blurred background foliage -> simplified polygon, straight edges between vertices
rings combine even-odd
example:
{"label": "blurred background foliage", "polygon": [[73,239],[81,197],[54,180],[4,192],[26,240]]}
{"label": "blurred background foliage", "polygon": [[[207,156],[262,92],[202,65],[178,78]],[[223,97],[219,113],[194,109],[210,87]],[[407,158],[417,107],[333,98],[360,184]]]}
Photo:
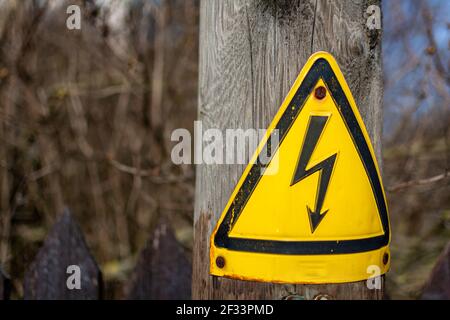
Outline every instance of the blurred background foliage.
{"label": "blurred background foliage", "polygon": [[[125,284],[140,252],[160,215],[167,217],[188,254],[192,251],[192,220],[194,193],[194,166],[174,166],[170,159],[170,134],[174,128],[192,128],[197,115],[198,19],[199,0],[110,0],[96,1],[32,0],[28,1],[0,0],[0,263],[12,276],[14,297],[21,298],[23,276],[59,213],[68,205],[83,228],[88,243],[104,273],[108,298],[123,298]],[[383,1],[383,53],[385,81],[383,171],[392,223],[392,269],[387,278],[387,293],[390,298],[418,298],[438,255],[450,239],[450,170],[449,22],[449,1]],[[83,16],[81,30],[68,30],[65,25],[67,17],[66,10],[68,4],[80,4]]]}
{"label": "blurred background foliage", "polygon": [[450,23],[449,19],[450,5],[449,1],[383,1],[384,27],[383,37],[384,101],[383,173],[388,199],[392,229],[392,266],[387,281],[387,293],[392,298],[417,298],[438,256],[450,239],[450,124],[449,59],[450,41],[449,37]]}
{"label": "blurred background foliage", "polygon": [[[190,250],[192,243],[192,221],[194,182],[193,167],[174,166],[170,159],[170,135],[174,128],[191,128],[196,115],[198,47],[198,1],[173,0],[167,1],[1,1],[0,13],[0,134],[1,238],[0,255],[2,264],[11,275],[16,296],[22,296],[20,280],[43,241],[47,232],[65,206],[69,207],[83,228],[87,241],[103,271],[109,293],[114,297],[122,297],[124,281],[134,265],[136,258],[160,215],[168,216],[181,242]],[[67,30],[66,25],[68,4],[79,4],[83,15],[81,30]]]}

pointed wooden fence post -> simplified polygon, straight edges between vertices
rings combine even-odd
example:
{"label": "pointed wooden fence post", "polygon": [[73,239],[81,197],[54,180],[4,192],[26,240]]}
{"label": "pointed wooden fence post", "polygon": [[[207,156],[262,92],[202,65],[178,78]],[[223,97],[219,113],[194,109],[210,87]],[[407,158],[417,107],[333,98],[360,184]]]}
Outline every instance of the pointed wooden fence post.
{"label": "pointed wooden fence post", "polygon": [[127,298],[140,300],[151,299],[191,299],[191,282],[192,268],[191,263],[187,258],[183,248],[176,239],[166,219],[161,219],[152,234],[146,246],[141,253],[134,271],[128,290]]}
{"label": "pointed wooden fence post", "polygon": [[0,300],[7,300],[9,299],[10,291],[10,281],[3,271],[3,270],[0,266]]}
{"label": "pointed wooden fence post", "polygon": [[[24,281],[24,299],[29,300],[39,300],[43,299],[50,300],[79,300],[98,299],[101,297],[102,277],[96,262],[90,252],[80,229],[69,210],[65,210],[51,230],[45,241],[43,246],[39,251],[34,261],[26,273]],[[76,286],[78,278],[80,286]]]}
{"label": "pointed wooden fence post", "polygon": [[[312,53],[323,50],[331,53],[336,59],[354,96],[376,152],[377,160],[381,166],[382,90],[381,45],[381,30],[367,26],[371,16],[380,12],[381,4],[379,0],[338,1],[320,0],[289,1],[285,0],[202,0],[200,8],[199,118],[205,131],[210,128],[226,129],[241,128],[245,130],[250,128],[261,129],[267,128],[306,61]],[[193,297],[204,299],[281,299],[285,297],[310,299],[320,296],[326,296],[335,299],[380,299],[383,295],[383,289],[369,289],[365,281],[344,284],[312,285],[277,284],[245,281],[214,277],[209,274],[209,238],[245,166],[215,165],[202,164],[197,166],[193,267]]]}
{"label": "pointed wooden fence post", "polygon": [[421,299],[428,300],[450,300],[450,241],[441,254],[438,258],[436,263],[431,273],[429,278],[424,286],[421,297]]}

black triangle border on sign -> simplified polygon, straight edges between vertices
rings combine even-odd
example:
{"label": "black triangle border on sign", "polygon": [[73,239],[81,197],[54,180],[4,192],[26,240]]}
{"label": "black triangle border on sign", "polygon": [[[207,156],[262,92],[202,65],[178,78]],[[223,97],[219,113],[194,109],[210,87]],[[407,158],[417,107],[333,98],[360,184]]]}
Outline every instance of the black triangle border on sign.
{"label": "black triangle border on sign", "polygon": [[[336,104],[344,121],[356,147],[370,181],[380,216],[384,234],[378,236],[360,239],[333,241],[329,240],[307,241],[289,241],[252,239],[229,237],[229,233],[256,187],[262,176],[265,166],[258,160],[254,163],[232,202],[214,237],[214,243],[216,247],[237,251],[277,254],[298,255],[343,254],[372,251],[386,246],[389,242],[390,232],[386,201],[375,163],[361,128],[346,96],[332,68],[326,59],[320,57],[314,63],[279,120],[272,134],[276,132],[280,135],[278,147],[283,141],[290,128],[300,113],[306,100],[320,79],[323,80]],[[265,146],[262,150],[268,150],[273,155],[276,150],[271,150],[270,143],[273,139],[268,139]]]}

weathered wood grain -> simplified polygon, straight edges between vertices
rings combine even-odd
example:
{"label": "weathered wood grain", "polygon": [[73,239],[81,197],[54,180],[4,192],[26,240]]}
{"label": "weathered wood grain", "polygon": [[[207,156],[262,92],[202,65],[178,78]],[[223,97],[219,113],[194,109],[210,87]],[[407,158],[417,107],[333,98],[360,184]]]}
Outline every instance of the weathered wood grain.
{"label": "weathered wood grain", "polygon": [[[53,227],[26,274],[24,280],[24,300],[93,300],[101,298],[102,278],[101,273],[96,262],[89,251],[83,235],[79,227],[68,210],[65,210]],[[81,273],[81,289],[68,289],[67,280],[71,274],[67,274],[67,268],[72,265],[79,266]]]}
{"label": "weathered wood grain", "polygon": [[10,281],[9,279],[4,272],[0,266],[0,300],[7,300],[9,299],[10,291]]}
{"label": "weathered wood grain", "polygon": [[429,278],[423,288],[421,299],[428,300],[450,300],[450,242],[443,251],[437,260],[436,264],[433,269],[431,273]]}
{"label": "weathered wood grain", "polygon": [[162,219],[158,224],[151,236],[146,246],[141,253],[139,258],[128,288],[127,298],[135,300],[166,299],[191,299],[191,290],[192,268],[191,262],[187,258],[183,248],[176,239],[171,228],[166,220]]}
{"label": "weathered wood grain", "polygon": [[[305,62],[312,53],[321,50],[326,50],[334,55],[343,71],[355,98],[374,145],[380,166],[382,109],[381,38],[381,31],[369,31],[366,26],[365,12],[370,4],[380,5],[380,1],[342,1],[320,0],[291,1],[257,0],[230,0],[216,1],[202,0],[200,11],[199,119],[203,122],[204,130],[211,128],[266,128],[272,119]],[[239,281],[209,276],[209,237],[229,197],[243,170],[244,165],[198,165],[196,183],[195,226],[193,268],[193,297],[204,299],[279,299],[291,295],[312,299],[318,294],[326,294],[335,299],[380,299],[384,290],[368,290],[364,282],[335,285],[280,285]]]}
{"label": "weathered wood grain", "polygon": [[312,53],[321,50],[330,52],[336,58],[355,99],[375,149],[378,162],[381,166],[382,159],[381,155],[382,119],[382,109],[383,90],[381,44],[381,30],[369,30],[366,25],[367,18],[365,14],[368,7],[373,4],[381,6],[381,1],[340,1],[318,0],[317,4],[314,33],[312,45]]}

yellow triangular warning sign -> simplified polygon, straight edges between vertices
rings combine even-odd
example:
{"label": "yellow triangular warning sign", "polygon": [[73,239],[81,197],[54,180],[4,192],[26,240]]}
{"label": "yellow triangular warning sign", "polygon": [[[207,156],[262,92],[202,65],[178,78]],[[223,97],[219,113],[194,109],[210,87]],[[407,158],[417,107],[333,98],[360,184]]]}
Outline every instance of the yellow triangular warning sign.
{"label": "yellow triangular warning sign", "polygon": [[[390,262],[388,246],[390,239],[389,222],[385,196],[377,163],[367,132],[350,91],[334,58],[329,53],[319,52],[310,57],[273,120],[250,163],[245,170],[226,206],[211,237],[211,274],[249,280],[294,283],[320,283],[349,282],[370,278],[374,273],[383,274],[388,270]],[[260,153],[272,150],[270,161],[264,166],[259,159]],[[278,145],[270,145],[276,135]]]}

